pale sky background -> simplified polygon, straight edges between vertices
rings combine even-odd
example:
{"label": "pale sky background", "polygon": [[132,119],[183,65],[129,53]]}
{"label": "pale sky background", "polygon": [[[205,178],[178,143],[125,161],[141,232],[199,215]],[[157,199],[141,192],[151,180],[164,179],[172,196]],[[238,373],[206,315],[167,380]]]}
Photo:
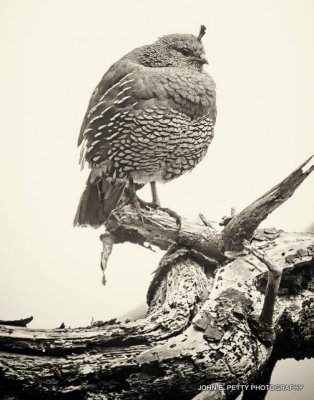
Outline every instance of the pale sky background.
{"label": "pale sky background", "polygon": [[[29,327],[57,327],[62,322],[73,327],[87,325],[93,319],[107,319],[126,312],[144,301],[151,275],[163,253],[153,253],[132,245],[127,244],[114,247],[107,273],[107,287],[101,285],[100,259],[102,230],[72,228],[72,222],[87,174],[80,171],[76,143],[79,130],[91,93],[103,74],[113,62],[135,47],[152,42],[164,34],[177,32],[198,34],[200,24],[207,25],[207,33],[203,40],[210,63],[208,69],[216,81],[218,97],[218,115],[215,138],[204,161],[191,173],[159,188],[159,194],[163,205],[174,209],[183,216],[195,220],[200,211],[210,219],[219,220],[234,207],[239,211],[286,176],[314,152],[314,119],[313,104],[314,82],[314,2],[310,0],[225,1],[221,0],[170,1],[48,0],[0,0],[0,91],[1,113],[0,126],[1,238],[0,319],[13,319],[34,315],[34,321]],[[302,231],[313,222],[314,176],[310,176],[292,198],[269,217],[265,224],[290,231]],[[305,399],[304,393],[287,393],[285,398]]]}

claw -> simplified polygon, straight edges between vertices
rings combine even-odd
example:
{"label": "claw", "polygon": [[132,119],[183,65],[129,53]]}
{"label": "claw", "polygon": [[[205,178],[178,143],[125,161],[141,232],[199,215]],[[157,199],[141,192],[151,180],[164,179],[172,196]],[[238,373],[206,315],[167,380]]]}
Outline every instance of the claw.
{"label": "claw", "polygon": [[157,209],[167,213],[169,215],[175,219],[178,226],[178,231],[182,230],[181,229],[182,223],[182,219],[180,215],[174,211],[168,208],[162,207],[159,206]]}

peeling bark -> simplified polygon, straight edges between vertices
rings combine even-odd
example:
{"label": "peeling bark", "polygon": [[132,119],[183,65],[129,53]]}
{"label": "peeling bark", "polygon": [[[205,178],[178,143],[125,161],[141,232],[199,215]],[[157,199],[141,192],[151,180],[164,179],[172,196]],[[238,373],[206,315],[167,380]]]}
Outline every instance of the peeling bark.
{"label": "peeling bark", "polygon": [[[96,322],[86,328],[45,330],[0,325],[0,365],[1,395],[7,399],[112,399],[116,400],[233,399],[238,395],[238,391],[231,390],[229,385],[250,383],[263,378],[268,379],[276,359],[287,357],[303,358],[314,356],[314,297],[314,233],[289,233],[272,229],[256,229],[259,223],[280,203],[287,199],[313,168],[303,171],[305,163],[285,180],[229,221],[221,232],[208,224],[194,224],[183,220],[180,231],[174,219],[162,210],[156,211],[143,206],[144,225],[131,205],[115,211],[107,226],[107,233],[101,237],[105,246],[102,255],[103,268],[106,267],[113,243],[128,241],[144,246],[155,245],[167,250],[149,288],[147,298],[149,308],[146,318],[126,323],[116,321]],[[269,316],[268,300],[272,300],[269,289],[270,276],[274,271],[282,276],[272,318],[273,341],[267,341],[256,316]],[[200,385],[220,385],[221,390],[199,391]]]}

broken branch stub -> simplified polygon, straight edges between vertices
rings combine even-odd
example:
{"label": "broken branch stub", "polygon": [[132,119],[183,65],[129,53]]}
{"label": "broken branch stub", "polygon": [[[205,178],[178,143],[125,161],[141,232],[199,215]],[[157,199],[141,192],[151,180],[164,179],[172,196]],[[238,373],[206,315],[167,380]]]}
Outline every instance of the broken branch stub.
{"label": "broken branch stub", "polygon": [[247,207],[238,214],[233,217],[227,225],[222,233],[220,245],[223,251],[238,251],[243,249],[243,244],[245,240],[250,241],[253,236],[254,231],[257,229],[261,222],[267,218],[267,216],[287,200],[314,169],[314,165],[308,166],[313,156],[312,156],[303,163],[285,179]]}

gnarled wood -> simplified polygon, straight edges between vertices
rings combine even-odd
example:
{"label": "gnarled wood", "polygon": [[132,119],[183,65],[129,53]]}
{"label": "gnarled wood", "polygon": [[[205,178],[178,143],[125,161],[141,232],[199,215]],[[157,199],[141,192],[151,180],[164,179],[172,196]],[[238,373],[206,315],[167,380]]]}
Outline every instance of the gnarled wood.
{"label": "gnarled wood", "polygon": [[[265,347],[250,329],[250,315],[261,310],[267,267],[251,254],[230,261],[220,267],[213,278],[212,264],[198,263],[193,253],[174,248],[174,253],[167,254],[163,267],[166,271],[160,283],[152,294],[150,311],[146,319],[124,324],[112,321],[81,329],[55,330],[39,330],[5,327],[0,328],[1,369],[6,389],[12,381],[26,397],[29,390],[38,397],[49,399],[61,394],[66,397],[98,398],[103,392],[110,399],[188,399],[197,394],[199,385],[220,381],[226,387],[234,382],[238,384],[249,382],[261,371],[271,354],[271,347]],[[283,330],[284,334],[292,338],[294,345],[293,351],[300,349],[300,355],[313,353],[313,319],[314,305],[312,293],[314,282],[313,246],[314,234],[288,234],[283,232],[264,241],[256,240],[259,248],[266,248],[266,254],[284,269],[281,292],[275,315],[277,336]],[[300,283],[293,290],[290,286],[291,279]],[[226,398],[232,397],[233,392],[227,391]]]}
{"label": "gnarled wood", "polygon": [[[153,211],[148,207],[143,208],[144,226],[131,206],[116,211],[107,227],[106,246],[127,241],[144,245],[148,242],[168,251],[162,260],[148,291],[149,309],[146,318],[126,323],[116,321],[98,322],[86,328],[49,330],[28,329],[9,326],[0,326],[0,363],[1,395],[11,399],[57,399],[174,400],[215,398],[234,399],[238,392],[229,387],[253,382],[266,367],[274,348],[281,347],[280,343],[289,341],[289,345],[281,349],[280,357],[302,357],[314,355],[314,301],[313,297],[314,279],[314,233],[288,233],[272,229],[255,230],[246,236],[255,252],[248,252],[235,246],[228,247],[229,239],[225,242],[227,230],[236,226],[237,215],[229,222],[222,233],[214,228],[184,221],[179,232],[174,219],[161,210]],[[268,270],[267,261],[283,276],[274,310],[274,343],[267,343],[254,324],[254,315],[259,315],[263,307]],[[199,391],[200,385],[222,384],[223,390]],[[240,213],[238,235],[243,239],[242,230],[246,213]],[[262,205],[271,211],[275,207],[269,199]],[[303,172],[293,172],[295,179],[304,179]],[[103,253],[104,264],[108,261],[109,252],[107,247]],[[249,215],[249,226],[253,217],[255,212]],[[291,183],[290,196],[295,188]]]}

